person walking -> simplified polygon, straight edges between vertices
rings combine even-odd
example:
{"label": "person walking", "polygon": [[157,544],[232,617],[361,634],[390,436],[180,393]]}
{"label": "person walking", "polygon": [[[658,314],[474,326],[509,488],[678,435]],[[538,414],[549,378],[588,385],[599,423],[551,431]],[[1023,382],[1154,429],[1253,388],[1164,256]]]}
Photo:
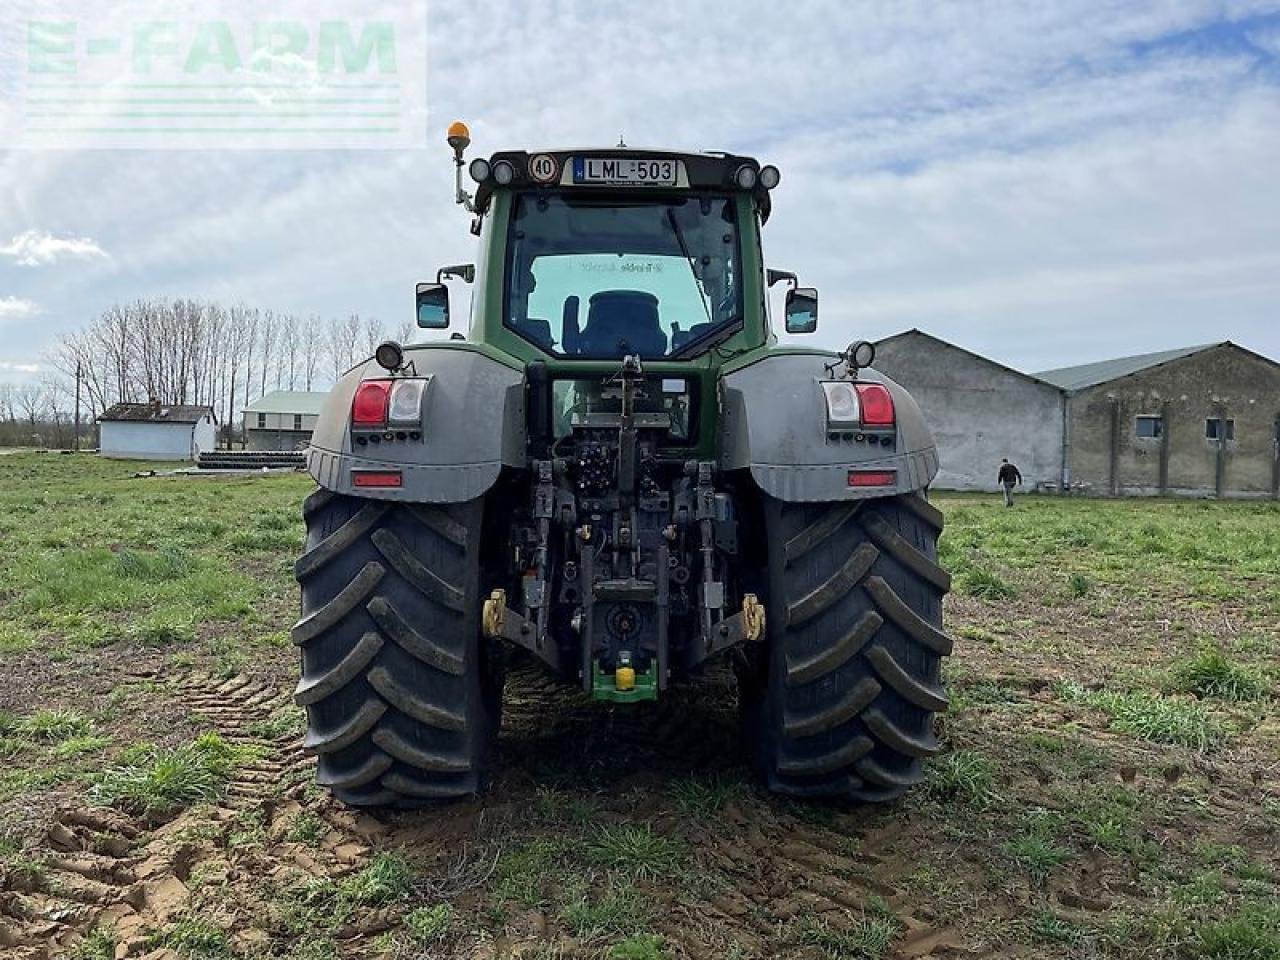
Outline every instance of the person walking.
{"label": "person walking", "polygon": [[1013,507],[1013,488],[1022,483],[1022,476],[1017,467],[1006,459],[1002,460],[997,479],[1003,490],[1004,502],[1006,507]]}

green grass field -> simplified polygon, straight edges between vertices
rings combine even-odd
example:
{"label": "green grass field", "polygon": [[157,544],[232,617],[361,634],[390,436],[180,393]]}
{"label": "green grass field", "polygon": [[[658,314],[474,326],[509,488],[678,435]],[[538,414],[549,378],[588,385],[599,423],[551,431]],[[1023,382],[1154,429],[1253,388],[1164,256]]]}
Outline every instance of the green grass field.
{"label": "green grass field", "polygon": [[748,772],[737,733],[732,686],[717,675],[649,710],[590,704],[517,664],[508,680],[499,775],[488,796],[437,810],[372,816],[340,810],[314,785],[299,749],[302,715],[289,701],[297,655],[287,636],[298,607],[291,567],[302,540],[299,504],[312,485],[304,475],[134,477],[151,465],[25,452],[0,458],[0,945],[3,956],[105,958],[167,949],[192,958],[469,957],[749,958],[1028,957],[1280,960],[1280,510],[1273,504],[1023,498],[1009,511],[993,496],[936,496],[949,521],[940,554],[956,580],[945,614],[957,650],[945,667],[953,709],[938,720],[945,753],[932,762],[929,781],[898,804],[872,809],[799,804],[764,794]]}

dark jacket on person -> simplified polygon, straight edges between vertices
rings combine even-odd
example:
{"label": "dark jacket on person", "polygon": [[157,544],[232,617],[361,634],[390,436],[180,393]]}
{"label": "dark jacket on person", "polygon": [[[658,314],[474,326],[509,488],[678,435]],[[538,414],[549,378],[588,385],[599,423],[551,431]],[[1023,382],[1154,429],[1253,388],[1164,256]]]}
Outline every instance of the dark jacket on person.
{"label": "dark jacket on person", "polygon": [[1022,477],[1017,467],[1012,464],[1006,462],[1001,465],[998,474],[998,482],[1001,484],[1022,484]]}

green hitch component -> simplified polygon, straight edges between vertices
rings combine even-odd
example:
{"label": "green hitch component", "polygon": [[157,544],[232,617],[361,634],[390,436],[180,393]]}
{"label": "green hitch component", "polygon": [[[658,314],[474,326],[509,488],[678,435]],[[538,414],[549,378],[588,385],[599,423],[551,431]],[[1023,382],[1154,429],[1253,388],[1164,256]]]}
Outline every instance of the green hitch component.
{"label": "green hitch component", "polygon": [[[656,701],[658,697],[656,670],[652,667],[645,673],[635,672],[629,690],[625,679],[620,690],[617,675],[602,670],[599,663],[594,663],[592,674],[592,699],[617,703],[631,703],[643,701]],[[625,666],[625,670],[633,669]]]}

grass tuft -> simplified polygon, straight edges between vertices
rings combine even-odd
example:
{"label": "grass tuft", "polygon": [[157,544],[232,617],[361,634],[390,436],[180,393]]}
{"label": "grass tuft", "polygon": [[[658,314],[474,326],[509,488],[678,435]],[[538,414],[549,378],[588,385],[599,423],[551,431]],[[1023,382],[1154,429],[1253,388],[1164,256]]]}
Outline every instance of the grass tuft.
{"label": "grass tuft", "polygon": [[586,939],[596,938],[608,934],[627,934],[644,925],[652,913],[651,903],[629,884],[615,882],[595,896],[588,882],[580,879],[569,885],[567,902],[560,912],[560,918],[574,935]]}
{"label": "grass tuft", "polygon": [[1014,588],[994,572],[983,567],[970,566],[962,571],[956,581],[957,588],[966,595],[988,600],[1009,599],[1016,595]]}
{"label": "grass tuft", "polygon": [[638,826],[626,824],[603,826],[588,844],[586,851],[589,859],[598,865],[628,873],[640,879],[656,879],[667,876],[676,871],[687,856],[686,846],[679,841],[653,832],[649,825]]}
{"label": "grass tuft", "polygon": [[1177,662],[1171,668],[1166,688],[1171,692],[1191,694],[1203,698],[1212,698],[1238,702],[1264,699],[1271,693],[1271,686],[1266,677],[1258,670],[1242,666],[1231,660],[1219,647],[1206,647],[1195,655]]}
{"label": "grass tuft", "polygon": [[397,853],[380,853],[363,869],[342,880],[338,885],[338,894],[351,903],[367,906],[380,906],[407,899],[413,891],[415,880],[415,873],[407,861]]}
{"label": "grass tuft", "polygon": [[612,946],[607,955],[608,960],[668,960],[669,955],[665,949],[663,937],[653,934],[636,934]]}
{"label": "grass tuft", "polygon": [[998,798],[994,785],[994,766],[988,758],[974,751],[958,750],[933,760],[928,769],[928,776],[924,788],[926,795],[936,800],[951,802],[959,802],[982,808]]}
{"label": "grass tuft", "polygon": [[1067,585],[1067,591],[1069,596],[1078,599],[1084,598],[1090,591],[1092,587],[1092,583],[1088,577],[1082,573],[1076,572],[1069,577]]}
{"label": "grass tuft", "polygon": [[9,726],[9,731],[15,736],[51,742],[59,742],[88,735],[92,729],[92,722],[86,717],[71,709],[41,709],[27,716],[11,720]]}
{"label": "grass tuft", "polygon": [[741,798],[745,792],[742,783],[726,781],[718,777],[691,777],[677,781],[672,785],[671,792],[675,802],[682,812],[698,818],[708,818],[718,813],[730,802]]}
{"label": "grass tuft", "polygon": [[1224,921],[1206,925],[1200,929],[1191,954],[1199,960],[1280,960],[1280,907],[1255,905]]}
{"label": "grass tuft", "polygon": [[228,744],[215,732],[201,734],[195,741],[172,750],[158,750],[153,747],[121,756],[121,764],[108,768],[90,788],[88,795],[91,802],[99,805],[119,807],[134,813],[154,815],[168,814],[196,803],[213,801],[221,797],[234,770],[251,756],[251,751]]}
{"label": "grass tuft", "polygon": [[803,943],[817,947],[833,960],[879,960],[886,955],[899,931],[899,924],[893,917],[881,915],[863,915],[852,919],[850,925],[843,929],[838,928],[821,918],[806,916],[799,923],[799,937]]}
{"label": "grass tuft", "polygon": [[1202,751],[1212,750],[1223,742],[1227,734],[1219,721],[1200,703],[1174,699],[1142,692],[1089,691],[1078,683],[1068,681],[1057,685],[1057,692],[1060,698],[1094,707],[1109,716],[1112,729],[1128,733],[1153,742],[1186,746]]}
{"label": "grass tuft", "polygon": [[424,907],[413,910],[405,917],[404,924],[406,933],[414,946],[421,948],[429,948],[443,940],[451,931],[457,919],[453,907],[447,903],[442,903],[429,907]]}
{"label": "grass tuft", "polygon": [[99,926],[93,929],[73,947],[69,954],[70,960],[115,960],[115,955],[117,940],[113,931],[108,928]]}

